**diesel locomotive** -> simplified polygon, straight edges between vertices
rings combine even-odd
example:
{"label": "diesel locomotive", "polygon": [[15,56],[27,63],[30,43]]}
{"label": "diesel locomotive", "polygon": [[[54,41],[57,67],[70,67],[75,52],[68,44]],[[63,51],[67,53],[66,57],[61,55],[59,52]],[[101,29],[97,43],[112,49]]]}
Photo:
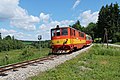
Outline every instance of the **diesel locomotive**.
{"label": "diesel locomotive", "polygon": [[85,46],[91,45],[92,43],[92,37],[89,35],[85,34],[85,33],[75,29],[71,27],[59,27],[59,25],[56,26],[58,27],[51,29],[51,40],[52,44],[51,42],[52,48],[52,53],[68,53],[74,50],[82,48]]}

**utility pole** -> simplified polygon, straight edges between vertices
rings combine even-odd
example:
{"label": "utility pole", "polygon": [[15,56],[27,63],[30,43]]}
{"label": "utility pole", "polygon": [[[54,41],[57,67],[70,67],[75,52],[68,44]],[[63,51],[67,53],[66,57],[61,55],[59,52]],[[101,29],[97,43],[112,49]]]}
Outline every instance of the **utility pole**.
{"label": "utility pole", "polygon": [[104,28],[105,31],[103,41],[103,45],[106,39],[107,45],[107,49],[108,47],[108,37],[107,30],[108,29]]}
{"label": "utility pole", "polygon": [[42,35],[38,35],[38,38],[40,47],[40,51],[41,51],[41,47],[40,40],[42,39]]}

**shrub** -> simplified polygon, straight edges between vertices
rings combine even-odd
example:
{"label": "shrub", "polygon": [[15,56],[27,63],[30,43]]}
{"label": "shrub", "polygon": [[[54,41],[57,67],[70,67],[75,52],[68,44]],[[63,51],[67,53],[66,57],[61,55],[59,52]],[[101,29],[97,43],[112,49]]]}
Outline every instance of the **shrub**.
{"label": "shrub", "polygon": [[19,55],[20,57],[19,56],[20,61],[22,59],[27,59],[35,54],[33,52],[30,48],[25,48],[25,50],[23,50],[23,52]]}

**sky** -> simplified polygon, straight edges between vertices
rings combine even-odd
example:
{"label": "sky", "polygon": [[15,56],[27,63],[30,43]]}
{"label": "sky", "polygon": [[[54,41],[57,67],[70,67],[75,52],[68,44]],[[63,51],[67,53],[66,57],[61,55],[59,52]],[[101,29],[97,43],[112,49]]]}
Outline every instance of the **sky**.
{"label": "sky", "polygon": [[2,37],[4,37],[8,35],[14,36],[16,39],[21,40],[37,41],[38,39],[38,35],[42,35],[42,40],[50,40],[50,29],[56,27],[56,25],[60,25],[60,27],[66,27],[73,24],[78,20],[79,20],[81,25],[85,27],[91,22],[92,22],[96,23],[98,19],[98,14],[101,7],[106,5],[107,4],[115,3],[117,2],[120,6],[120,0],[0,0],[0,32],[2,35]]}

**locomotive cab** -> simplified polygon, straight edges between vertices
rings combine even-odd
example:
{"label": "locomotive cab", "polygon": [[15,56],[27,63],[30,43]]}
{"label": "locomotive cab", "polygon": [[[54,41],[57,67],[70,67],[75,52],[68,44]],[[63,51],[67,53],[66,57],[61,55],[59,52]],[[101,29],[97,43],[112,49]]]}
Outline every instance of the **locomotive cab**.
{"label": "locomotive cab", "polygon": [[51,33],[52,47],[52,53],[65,53],[69,52],[70,48],[68,45],[70,41],[69,40],[69,28],[67,27],[59,28],[58,24],[57,27],[52,29],[51,28]]}

